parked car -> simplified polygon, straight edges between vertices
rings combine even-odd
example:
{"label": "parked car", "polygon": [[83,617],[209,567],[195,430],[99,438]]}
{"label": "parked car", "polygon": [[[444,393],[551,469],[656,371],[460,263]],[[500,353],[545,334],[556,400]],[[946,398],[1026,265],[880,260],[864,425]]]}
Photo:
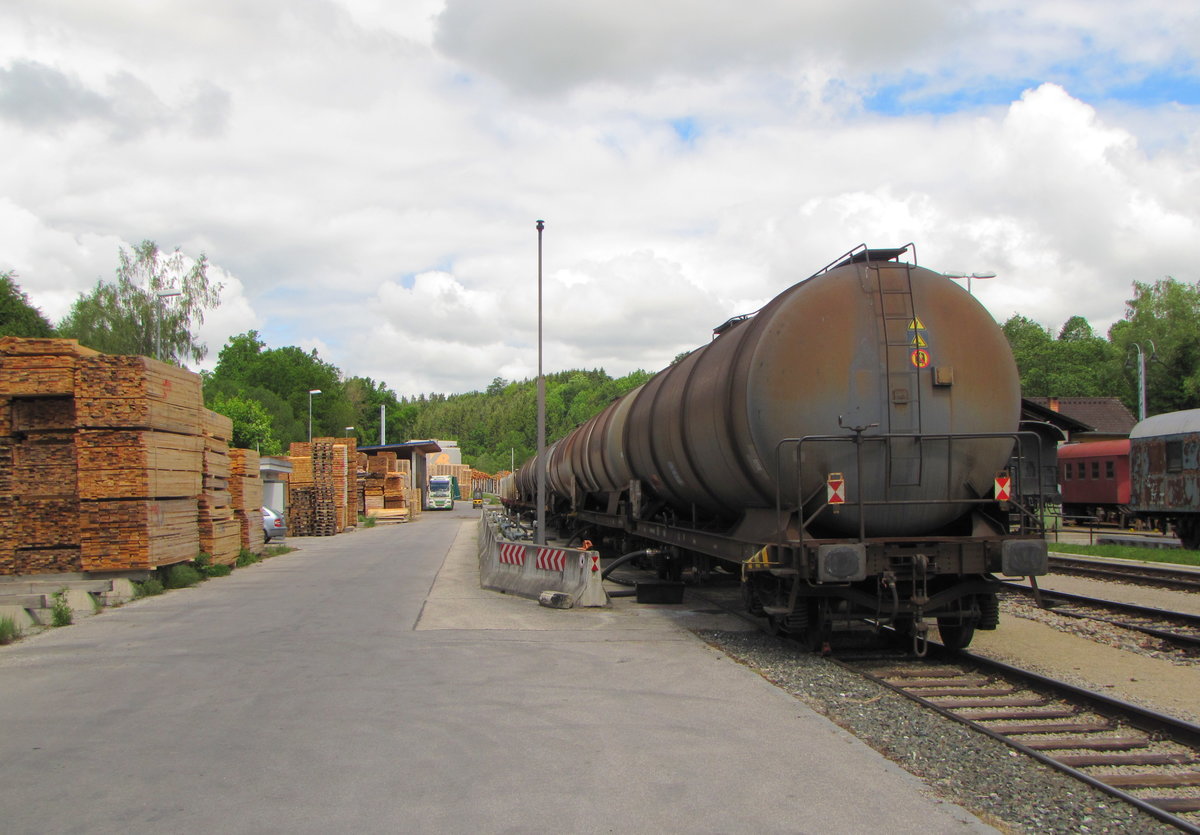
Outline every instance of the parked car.
{"label": "parked car", "polygon": [[262,508],[264,536],[264,541],[269,542],[274,539],[281,538],[286,535],[286,525],[284,520],[282,514],[264,506]]}

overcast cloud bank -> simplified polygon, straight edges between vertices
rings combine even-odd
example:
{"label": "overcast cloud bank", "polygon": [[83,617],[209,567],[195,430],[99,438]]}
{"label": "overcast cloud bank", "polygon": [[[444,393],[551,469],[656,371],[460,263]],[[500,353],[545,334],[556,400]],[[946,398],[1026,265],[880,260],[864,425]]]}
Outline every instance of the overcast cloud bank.
{"label": "overcast cloud bank", "polygon": [[1123,314],[1133,281],[1200,280],[1200,78],[1197,73],[1200,9],[1173,2],[842,2],[737,4],[720,0],[657,3],[448,0],[444,2],[173,2],[149,9],[143,4],[16,0],[0,13],[0,262],[51,319],[61,318],[76,295],[114,274],[118,246],[146,239],[208,257],[225,285],[225,302],[204,323],[211,364],[229,335],[256,328],[268,345],[314,348],[346,373],[384,380],[401,395],[483,389],[493,377],[522,378],[536,373],[536,219],[544,218],[546,368],[656,369],[709,338],[712,326],[758,306],[860,242],[887,247],[915,241],[920,263],[944,271],[998,273],[972,287],[1000,322],[1019,312],[1055,329],[1076,313],[1103,331]]}

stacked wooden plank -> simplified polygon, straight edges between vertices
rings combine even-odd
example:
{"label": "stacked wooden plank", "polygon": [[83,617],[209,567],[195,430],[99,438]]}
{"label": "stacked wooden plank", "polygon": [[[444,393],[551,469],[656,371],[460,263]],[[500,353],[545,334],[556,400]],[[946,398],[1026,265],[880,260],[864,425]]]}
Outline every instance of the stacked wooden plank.
{"label": "stacked wooden plank", "polygon": [[350,464],[358,458],[355,438],[314,438],[311,443],[293,443],[288,450],[293,472],[289,476],[289,532],[298,535],[333,535],[356,523],[356,511],[357,469]]}
{"label": "stacked wooden plank", "polygon": [[312,484],[300,485],[289,483],[288,492],[288,534],[294,536],[311,536],[314,525],[314,515],[315,489]]}
{"label": "stacked wooden plank", "polygon": [[145,357],[97,355],[79,360],[75,391],[77,470],[77,488],[80,499],[80,532],[81,564],[84,571],[144,570],[195,559],[200,547],[195,521],[202,463],[200,433],[203,405],[199,375]]}
{"label": "stacked wooden plank", "polygon": [[29,340],[8,337],[0,338],[0,574],[81,571],[78,534],[79,510],[75,487],[74,446],[72,436],[75,427],[74,396],[76,370],[81,359],[97,354],[72,340],[43,339]]}
{"label": "stacked wooden plank", "polygon": [[241,547],[256,552],[262,549],[264,542],[261,507],[263,498],[262,484],[259,467],[260,457],[256,451],[232,448],[229,451],[230,473],[229,487],[234,517],[238,522]]}
{"label": "stacked wooden plank", "polygon": [[312,536],[313,490],[313,472],[311,454],[311,443],[292,442],[289,447],[288,458],[292,467],[287,484],[287,522],[289,535],[298,536]]}
{"label": "stacked wooden plank", "polygon": [[338,533],[336,514],[334,469],[333,458],[334,445],[331,439],[315,439],[312,443],[312,457],[314,495],[312,536],[330,536]]}
{"label": "stacked wooden plank", "polygon": [[101,355],[69,340],[0,339],[0,492],[6,499],[0,503],[0,573],[145,570],[193,559],[200,550],[198,516],[200,495],[211,497],[212,478],[221,479],[219,464],[204,482],[205,449],[202,437],[203,419],[213,420],[203,407],[199,375],[146,358]]}
{"label": "stacked wooden plank", "polygon": [[354,524],[349,515],[350,507],[350,487],[348,478],[350,474],[349,464],[347,456],[347,448],[345,444],[336,443],[331,446],[332,452],[332,475],[335,518],[335,532],[340,533],[350,525]]}
{"label": "stacked wooden plank", "polygon": [[234,564],[241,548],[241,523],[234,516],[232,497],[229,488],[230,473],[229,442],[232,436],[232,420],[223,415],[204,409],[202,445],[203,457],[203,485],[198,504],[198,524],[200,540],[200,550],[211,555],[214,564]]}
{"label": "stacked wooden plank", "polygon": [[[220,562],[234,562],[242,544],[242,526],[232,507],[228,443],[233,432],[230,419],[204,409],[199,375],[144,357],[102,355],[70,340],[0,338],[0,573],[146,570],[194,559],[202,548]],[[261,518],[256,514],[255,532],[261,537]],[[261,486],[250,500],[261,503]]]}

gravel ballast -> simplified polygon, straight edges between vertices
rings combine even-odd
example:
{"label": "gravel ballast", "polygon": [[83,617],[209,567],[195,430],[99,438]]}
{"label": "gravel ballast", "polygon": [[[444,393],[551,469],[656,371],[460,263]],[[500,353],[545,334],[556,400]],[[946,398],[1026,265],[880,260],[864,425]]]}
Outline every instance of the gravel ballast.
{"label": "gravel ballast", "polygon": [[786,640],[754,632],[700,631],[698,636],[821,713],[927,783],[943,797],[961,805],[1001,831],[1019,833],[1174,833],[1178,830],[1114,798],[1058,772],[981,733],[972,730],[828,660],[806,652]]}

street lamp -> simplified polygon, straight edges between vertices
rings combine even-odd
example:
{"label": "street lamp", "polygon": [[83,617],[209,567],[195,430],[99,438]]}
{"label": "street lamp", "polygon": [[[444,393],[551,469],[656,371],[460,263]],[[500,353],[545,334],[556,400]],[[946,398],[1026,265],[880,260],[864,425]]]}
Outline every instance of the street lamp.
{"label": "street lamp", "polygon": [[311,445],[312,438],[312,399],[313,395],[317,395],[323,393],[318,389],[313,389],[308,391],[308,440]]}
{"label": "street lamp", "polygon": [[946,277],[958,280],[966,277],[968,293],[972,294],[971,283],[972,279],[981,280],[988,279],[997,277],[995,272],[975,272],[970,274],[958,272],[946,272],[942,274]]}
{"label": "street lamp", "polygon": [[543,374],[542,267],[542,241],[544,222],[539,219],[536,223],[538,238],[537,310],[538,320],[538,370],[537,393],[537,443],[538,447],[536,480],[537,522],[535,534],[537,545],[545,545],[545,500],[547,463],[545,459],[545,380]]}
{"label": "street lamp", "polygon": [[354,426],[346,426],[344,429],[347,434],[346,437],[350,437],[350,433],[352,433],[355,428]]}

